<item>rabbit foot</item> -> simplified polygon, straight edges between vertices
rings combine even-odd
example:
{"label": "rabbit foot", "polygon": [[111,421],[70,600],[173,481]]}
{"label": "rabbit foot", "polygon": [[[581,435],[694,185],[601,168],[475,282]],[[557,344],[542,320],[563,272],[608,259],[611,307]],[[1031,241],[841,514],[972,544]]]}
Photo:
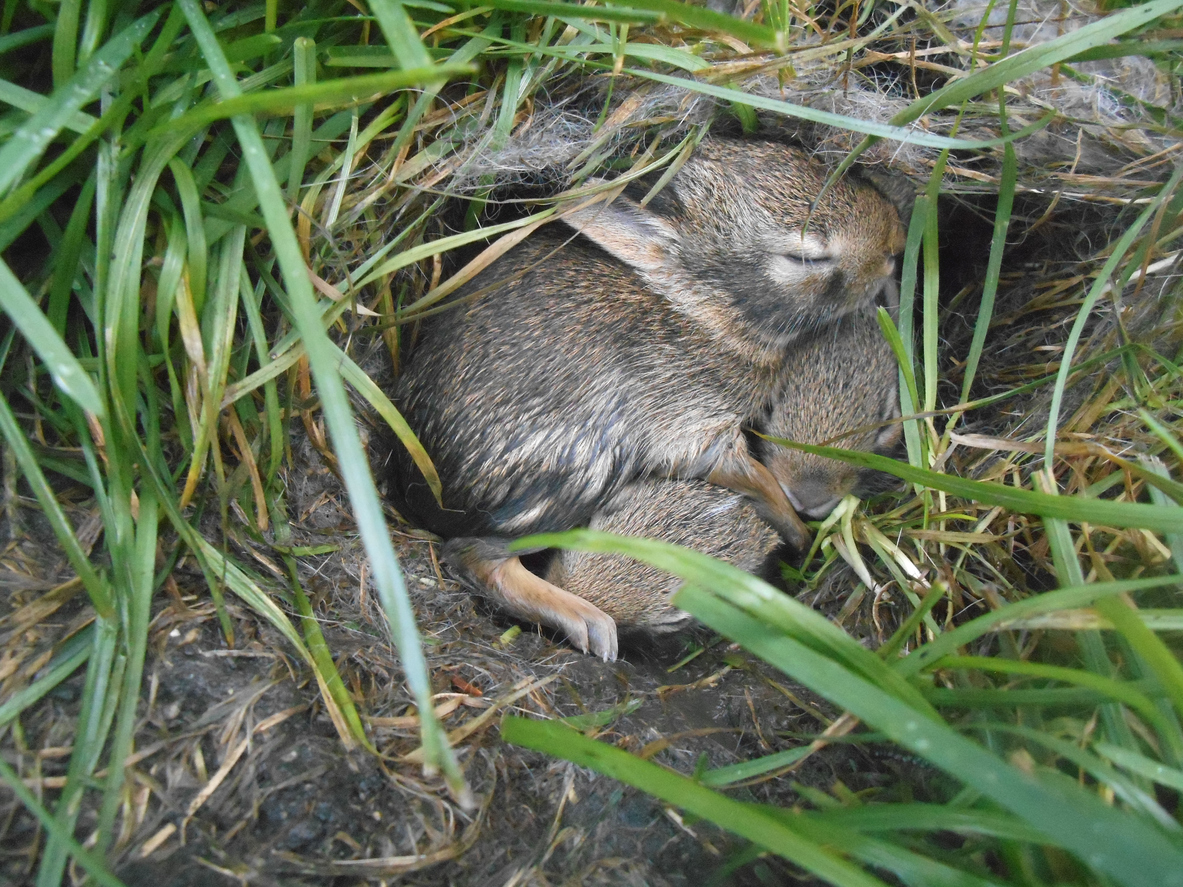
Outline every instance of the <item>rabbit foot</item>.
{"label": "rabbit foot", "polygon": [[760,516],[779,533],[794,550],[801,552],[808,550],[811,536],[810,532],[796,512],[783,489],[773,474],[761,463],[747,456],[736,456],[713,470],[706,479],[711,483],[743,493],[751,498]]}
{"label": "rabbit foot", "polygon": [[466,583],[497,603],[516,618],[545,625],[562,632],[575,647],[607,661],[615,661],[618,653],[618,641],[615,621],[607,614],[589,602],[533,574],[514,556],[505,551],[503,540],[460,538],[446,542],[443,553],[446,561],[459,571]]}

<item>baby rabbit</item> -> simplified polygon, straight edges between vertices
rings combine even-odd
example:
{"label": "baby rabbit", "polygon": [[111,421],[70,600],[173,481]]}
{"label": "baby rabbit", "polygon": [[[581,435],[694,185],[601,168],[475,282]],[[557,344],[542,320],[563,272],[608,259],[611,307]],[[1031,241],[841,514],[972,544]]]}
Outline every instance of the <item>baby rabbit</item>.
{"label": "baby rabbit", "polygon": [[[875,308],[859,311],[817,333],[811,340],[791,347],[783,368],[773,405],[763,431],[770,437],[811,444],[819,444],[885,455],[898,448],[902,434],[899,418],[898,363],[879,326]],[[764,439],[759,446],[761,457],[798,512],[813,518],[823,518],[850,492],[864,494],[874,491],[876,472],[868,472],[851,464],[795,450]],[[886,293],[893,318],[897,310],[893,285]]]}
{"label": "baby rabbit", "polygon": [[[652,538],[690,548],[728,562],[747,572],[758,573],[781,544],[780,535],[762,520],[749,500],[739,493],[695,479],[647,479],[628,484],[591,520],[589,528],[623,535]],[[636,627],[659,633],[677,630],[690,621],[690,615],[670,605],[669,599],[683,581],[663,570],[623,555],[563,550],[553,559],[545,580],[600,609],[620,628]]]}
{"label": "baby rabbit", "polygon": [[870,303],[888,282],[905,237],[896,209],[869,184],[843,179],[815,201],[829,173],[798,149],[772,142],[709,139],[645,207],[638,201],[646,190],[633,184],[611,203],[582,208],[527,240],[493,264],[479,281],[457,294],[458,307],[425,321],[417,350],[396,386],[394,401],[433,459],[444,487],[442,510],[404,450],[394,452],[390,490],[402,516],[449,539],[443,554],[465,581],[517,616],[559,628],[580,648],[608,658],[615,654],[615,624],[603,611],[529,572],[504,547],[513,537],[586,525],[628,483],[647,477],[699,478],[749,496],[759,514],[797,547],[809,537],[782,488],[748,450],[741,428],[766,409],[789,342]]}
{"label": "baby rabbit", "polygon": [[[834,446],[886,454],[899,443],[897,362],[871,311],[861,311],[791,348],[780,388],[764,430],[771,436],[806,443],[829,443]],[[759,572],[779,545],[779,538],[745,499],[732,491],[696,480],[646,480],[629,484],[589,522],[591,528],[625,535],[648,537],[685,546],[728,562],[748,572]],[[622,627],[635,626],[658,632],[673,631],[688,622],[689,616],[668,603],[682,580],[663,571],[621,555],[562,551],[552,563],[546,579],[600,609]],[[799,512],[823,518],[844,495],[857,490],[867,475],[847,463],[808,454],[764,441],[761,448],[767,465]]]}

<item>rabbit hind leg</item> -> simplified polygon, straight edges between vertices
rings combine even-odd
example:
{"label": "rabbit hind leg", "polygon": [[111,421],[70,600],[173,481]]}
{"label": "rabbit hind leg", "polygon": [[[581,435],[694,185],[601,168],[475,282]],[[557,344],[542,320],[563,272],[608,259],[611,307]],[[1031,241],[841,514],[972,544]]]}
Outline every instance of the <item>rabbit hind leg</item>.
{"label": "rabbit hind leg", "polygon": [[615,661],[618,651],[617,629],[613,619],[591,603],[539,577],[527,569],[516,555],[508,552],[506,539],[486,537],[462,537],[449,540],[443,547],[444,560],[458,572],[464,582],[478,593],[494,601],[515,618],[545,625],[561,632],[581,651],[589,652],[607,661]]}

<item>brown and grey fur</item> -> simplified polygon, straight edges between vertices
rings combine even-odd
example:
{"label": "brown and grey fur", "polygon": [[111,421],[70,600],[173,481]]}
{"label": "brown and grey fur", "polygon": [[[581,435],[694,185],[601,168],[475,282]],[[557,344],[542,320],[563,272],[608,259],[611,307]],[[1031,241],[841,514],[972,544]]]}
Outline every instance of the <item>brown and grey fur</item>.
{"label": "brown and grey fur", "polygon": [[[875,310],[858,311],[791,347],[781,375],[780,385],[764,429],[768,436],[809,444],[823,444],[840,448],[882,454],[895,450],[900,441],[898,375],[898,363],[880,328]],[[818,519],[827,515],[842,497],[852,492],[868,493],[873,475],[851,464],[782,446],[766,440],[760,444],[760,456],[799,513]],[[895,315],[895,304],[889,304],[889,310]]]}
{"label": "brown and grey fur", "polygon": [[[690,548],[727,562],[747,572],[758,573],[781,544],[780,535],[761,518],[746,496],[700,480],[648,479],[629,484],[591,520],[589,528],[624,535],[651,538]],[[668,572],[621,555],[563,550],[552,563],[545,579],[592,604],[612,618],[618,628],[635,627],[654,632],[674,631],[686,624],[691,617],[668,602],[682,581]]]}
{"label": "brown and grey fur", "polygon": [[503,549],[507,540],[527,534],[585,526],[626,484],[647,477],[701,478],[742,493],[792,544],[803,545],[808,535],[779,484],[749,452],[741,429],[766,409],[789,342],[871,302],[886,284],[904,239],[897,212],[872,186],[856,181],[839,181],[813,206],[830,172],[793,148],[774,143],[709,139],[646,208],[628,187],[613,203],[581,209],[534,236],[499,260],[469,290],[458,293],[459,307],[425,324],[416,353],[396,387],[395,400],[436,464],[443,486],[444,509],[438,507],[407,455],[396,450],[391,491],[403,516],[450,539],[443,553],[467,581],[517,616],[560,628],[578,646],[610,659],[616,652],[615,626],[610,616],[530,573]]}
{"label": "brown and grey fur", "polygon": [[[897,364],[872,312],[863,310],[792,346],[779,392],[764,429],[769,436],[814,444],[829,442],[838,447],[880,453],[891,452],[899,442]],[[628,485],[590,521],[590,528],[624,535],[656,538],[722,559],[748,572],[760,572],[779,545],[779,537],[741,494],[698,480],[645,480]],[[563,550],[552,564],[546,580],[602,610],[620,627],[635,626],[658,632],[675,630],[688,622],[689,616],[668,603],[682,581],[666,572],[624,556]],[[765,441],[761,448],[766,464],[800,512],[823,518],[843,496],[857,490],[867,479],[865,472],[837,460],[814,456]]]}

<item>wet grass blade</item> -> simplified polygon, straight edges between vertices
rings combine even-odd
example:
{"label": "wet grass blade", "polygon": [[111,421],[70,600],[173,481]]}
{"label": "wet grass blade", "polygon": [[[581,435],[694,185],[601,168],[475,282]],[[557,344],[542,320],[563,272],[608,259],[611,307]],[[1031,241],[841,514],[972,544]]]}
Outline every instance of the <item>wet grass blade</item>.
{"label": "wet grass blade", "polygon": [[1068,850],[1118,884],[1140,887],[1164,887],[1168,884],[1183,884],[1183,842],[1176,842],[1124,812],[1109,807],[1087,791],[1068,781],[1051,784],[1034,781],[984,748],[940,723],[934,722],[825,657],[769,629],[764,623],[696,586],[688,584],[678,595],[675,602],[699,619],[845,709],[918,756],[924,758],[1024,820],[1030,829],[1029,841],[1049,841]]}
{"label": "wet grass blade", "polygon": [[636,787],[746,838],[804,868],[816,876],[843,887],[885,887],[884,883],[843,858],[824,841],[818,841],[751,805],[743,804],[678,774],[608,745],[588,738],[565,725],[510,716],[502,722],[501,733],[506,741],[561,757]]}
{"label": "wet grass blade", "polygon": [[[329,429],[362,538],[372,566],[375,585],[391,624],[392,636],[401,657],[409,685],[422,713],[421,726],[425,765],[428,769],[442,768],[453,792],[465,799],[469,790],[433,711],[427,667],[401,571],[391,543],[380,504],[356,430],[344,386],[336,366],[333,346],[321,325],[320,314],[296,236],[289,221],[286,205],[254,120],[244,115],[232,119],[280,267],[284,273],[294,320],[302,338],[317,385],[325,421]],[[215,36],[196,0],[178,0],[222,95],[229,99],[242,94]]]}
{"label": "wet grass blade", "polygon": [[83,107],[93,100],[100,90],[118,71],[152,29],[162,14],[162,10],[156,10],[138,19],[105,44],[63,87],[55,91],[42,108],[12,134],[0,151],[0,193],[5,193],[42,154],[68,121]]}
{"label": "wet grass blade", "polygon": [[[82,547],[32,451],[27,437],[18,424],[5,398],[0,395],[0,431],[14,455],[26,482],[31,488],[58,541],[85,588],[97,613],[103,618],[111,618],[114,614],[114,602],[108,585],[96,571]],[[0,263],[0,272],[7,268]]]}
{"label": "wet grass blade", "polygon": [[533,535],[511,543],[510,550],[517,550],[534,546],[571,548],[592,551],[621,553],[652,564],[689,582],[709,582],[729,589],[736,605],[754,613],[788,637],[842,663],[853,672],[876,684],[886,693],[904,699],[913,710],[929,718],[937,717],[918,690],[885,666],[881,659],[858,643],[823,616],[792,598],[782,594],[760,579],[706,555],[665,543],[618,536],[598,531],[581,530],[564,533]]}
{"label": "wet grass blade", "polygon": [[[778,623],[773,588],[752,608],[751,585],[761,580],[698,554],[663,543],[618,537],[615,549],[689,580],[673,598],[675,604],[920,757],[925,759],[1026,822],[1032,843],[1051,842],[1077,855],[1082,861],[1120,884],[1141,887],[1183,884],[1183,841],[1176,841],[1140,819],[1113,808],[1071,780],[1030,776],[928,714],[928,708],[911,705],[906,696],[887,692],[823,647],[810,645],[790,636]],[[548,538],[546,544],[589,550],[603,550],[608,534],[577,531]]]}
{"label": "wet grass blade", "polygon": [[1096,742],[1093,747],[1097,753],[1107,758],[1116,765],[1147,779],[1177,791],[1183,791],[1183,770],[1169,767],[1145,755],[1108,743]]}
{"label": "wet grass blade", "polygon": [[88,373],[83,370],[80,363],[4,261],[0,260],[0,304],[30,345],[42,360],[59,390],[73,399],[84,409],[98,416],[105,415],[105,405]]}
{"label": "wet grass blade", "polygon": [[85,848],[75,839],[70,831],[62,828],[32,792],[25,787],[20,776],[0,757],[0,779],[7,783],[10,789],[20,802],[37,817],[41,824],[52,837],[63,842],[72,857],[77,860],[80,867],[93,879],[104,887],[125,887],[124,883],[110,873],[101,857],[92,851]]}

